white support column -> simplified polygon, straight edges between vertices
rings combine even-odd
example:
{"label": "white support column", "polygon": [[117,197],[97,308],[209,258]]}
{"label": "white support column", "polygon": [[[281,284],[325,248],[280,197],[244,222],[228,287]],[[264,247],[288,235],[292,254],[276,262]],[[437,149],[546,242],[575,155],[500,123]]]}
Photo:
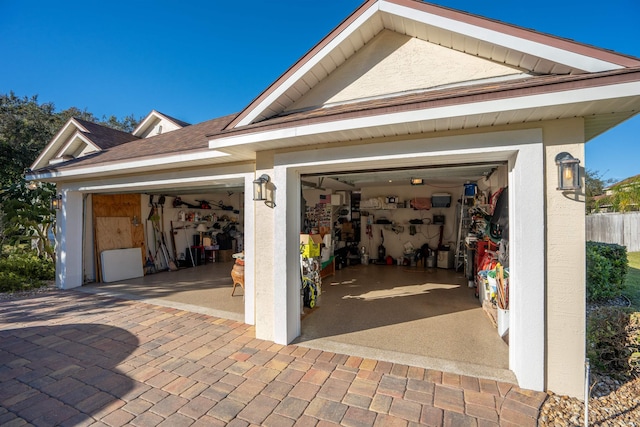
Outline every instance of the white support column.
{"label": "white support column", "polygon": [[255,203],[252,198],[254,173],[245,174],[244,191],[244,235],[245,243],[244,247],[245,267],[244,299],[245,317],[245,323],[255,326],[255,283],[256,279],[255,260],[256,259],[255,240],[256,225],[255,222]]}
{"label": "white support column", "polygon": [[520,146],[515,157],[509,161],[509,254],[510,268],[509,315],[510,319],[509,346],[509,367],[516,375],[520,387],[542,391],[545,387],[545,222],[544,177],[544,156],[542,143]]}
{"label": "white support column", "polygon": [[300,307],[300,224],[301,196],[300,177],[296,171],[282,167],[275,167],[273,183],[277,186],[276,199],[275,231],[274,240],[274,257],[277,261],[274,265],[274,341],[279,344],[288,344],[301,334]]}
{"label": "white support column", "polygon": [[79,192],[65,190],[61,190],[62,200],[62,207],[56,214],[56,287],[63,289],[69,289],[82,286],[83,282],[83,258],[82,254],[83,248],[82,240],[83,232],[83,195]]}

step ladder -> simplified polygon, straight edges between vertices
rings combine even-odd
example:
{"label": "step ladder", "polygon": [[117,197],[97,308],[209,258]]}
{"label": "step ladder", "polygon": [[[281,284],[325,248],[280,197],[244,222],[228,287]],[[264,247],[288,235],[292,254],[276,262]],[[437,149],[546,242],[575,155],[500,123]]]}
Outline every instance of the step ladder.
{"label": "step ladder", "polygon": [[454,266],[457,271],[466,266],[467,251],[465,243],[466,236],[468,235],[471,223],[471,216],[469,213],[469,209],[472,205],[474,197],[468,197],[463,194],[458,205],[458,225],[456,249]]}

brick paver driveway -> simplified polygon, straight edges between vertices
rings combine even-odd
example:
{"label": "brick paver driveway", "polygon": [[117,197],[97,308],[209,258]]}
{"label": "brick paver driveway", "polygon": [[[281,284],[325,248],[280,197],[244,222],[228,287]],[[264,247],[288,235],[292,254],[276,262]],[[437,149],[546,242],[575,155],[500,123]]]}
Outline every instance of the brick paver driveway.
{"label": "brick paver driveway", "polygon": [[111,426],[189,426],[246,425],[289,426],[293,425],[396,426],[416,425],[473,426],[506,425],[534,426],[545,394],[523,390],[510,384],[293,346],[283,346],[255,339],[253,328],[241,323],[174,309],[71,291],[56,291],[35,297],[0,302],[0,425]]}

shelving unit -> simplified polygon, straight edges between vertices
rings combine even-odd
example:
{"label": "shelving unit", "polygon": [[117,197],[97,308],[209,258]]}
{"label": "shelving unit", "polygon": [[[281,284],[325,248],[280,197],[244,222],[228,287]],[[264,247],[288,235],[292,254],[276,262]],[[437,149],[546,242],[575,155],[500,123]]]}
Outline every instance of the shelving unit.
{"label": "shelving unit", "polygon": [[474,197],[466,196],[462,195],[461,202],[458,206],[458,230],[456,247],[454,267],[457,271],[468,264],[467,260],[468,254],[465,243],[465,239],[469,232],[471,226],[472,220],[469,210],[473,205],[474,201]]}

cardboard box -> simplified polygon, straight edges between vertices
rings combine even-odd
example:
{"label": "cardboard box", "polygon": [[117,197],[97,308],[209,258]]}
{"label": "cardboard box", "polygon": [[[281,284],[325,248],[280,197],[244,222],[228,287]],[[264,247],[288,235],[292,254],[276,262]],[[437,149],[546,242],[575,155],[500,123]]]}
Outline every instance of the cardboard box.
{"label": "cardboard box", "polygon": [[322,238],[320,234],[300,234],[300,240],[302,248],[302,255],[307,258],[311,258],[320,257],[320,249],[322,242]]}
{"label": "cardboard box", "polygon": [[234,261],[233,256],[232,258],[233,253],[233,249],[226,249],[224,250],[219,250],[218,253],[218,258],[220,262],[227,262]]}

